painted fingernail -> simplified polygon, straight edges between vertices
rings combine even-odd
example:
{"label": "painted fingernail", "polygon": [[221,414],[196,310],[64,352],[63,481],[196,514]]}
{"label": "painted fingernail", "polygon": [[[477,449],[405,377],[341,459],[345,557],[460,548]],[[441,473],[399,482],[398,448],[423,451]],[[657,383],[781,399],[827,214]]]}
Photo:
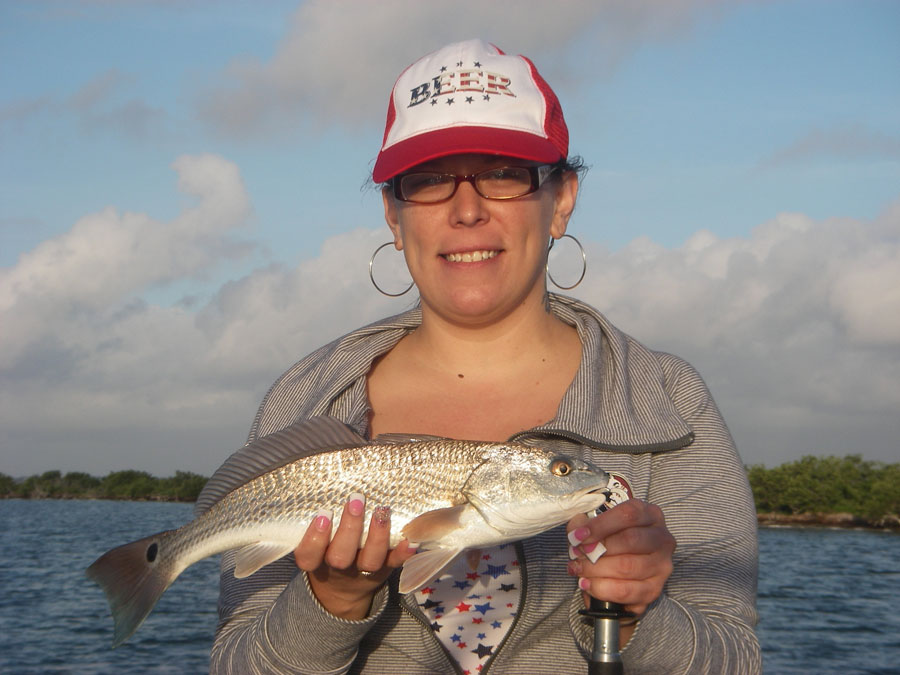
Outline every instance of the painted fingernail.
{"label": "painted fingernail", "polygon": [[582,577],[578,581],[578,585],[581,590],[588,591],[590,588],[591,584],[590,580]]}
{"label": "painted fingernail", "polygon": [[389,506],[378,506],[373,511],[373,519],[375,523],[383,526],[388,524],[390,520],[391,510]]}
{"label": "painted fingernail", "polygon": [[314,527],[318,530],[323,532],[329,530],[332,522],[333,514],[331,510],[325,509],[320,509],[313,521]]}
{"label": "painted fingernail", "polygon": [[415,551],[420,545],[420,543],[416,542],[408,542],[407,545],[407,549],[410,551]]}
{"label": "painted fingernail", "polygon": [[582,573],[582,565],[580,561],[576,560],[568,563],[567,567],[568,575],[576,577],[580,577]]}
{"label": "painted fingernail", "polygon": [[590,532],[589,527],[581,527],[568,533],[568,540],[572,546],[577,546],[581,544],[583,540],[589,536]]}
{"label": "painted fingernail", "polygon": [[570,560],[574,560],[578,557],[578,553],[573,546],[570,545],[568,548],[568,553]]}
{"label": "painted fingernail", "polygon": [[350,495],[348,503],[348,508],[351,515],[358,516],[364,512],[365,504],[365,497],[360,493],[354,493]]}
{"label": "painted fingernail", "polygon": [[607,551],[606,547],[600,542],[590,544],[584,545],[583,544],[582,549],[585,553],[587,558],[593,563],[596,563],[599,558]]}

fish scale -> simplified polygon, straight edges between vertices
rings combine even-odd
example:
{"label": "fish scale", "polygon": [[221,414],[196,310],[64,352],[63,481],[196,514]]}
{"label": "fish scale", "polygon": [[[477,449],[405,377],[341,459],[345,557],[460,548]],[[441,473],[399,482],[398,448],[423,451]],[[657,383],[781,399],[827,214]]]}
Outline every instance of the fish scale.
{"label": "fish scale", "polygon": [[[370,508],[383,505],[391,508],[391,547],[407,537],[420,545],[421,551],[405,562],[399,578],[400,593],[415,591],[467,548],[489,546],[524,538],[559,525],[575,515],[597,507],[606,500],[609,475],[588,463],[543,448],[512,444],[394,436],[366,441],[336,419],[323,417],[300,422],[251,443],[234,453],[214,474],[198,499],[195,519],[180,528],[153,535],[108,551],[89,567],[86,574],[100,584],[108,598],[115,622],[114,647],[129,637],[149,613],[160,596],[186,567],[210,555],[235,548],[235,576],[243,577],[292,552],[320,508],[340,513],[351,493],[363,493]],[[370,520],[364,519],[363,541]]]}

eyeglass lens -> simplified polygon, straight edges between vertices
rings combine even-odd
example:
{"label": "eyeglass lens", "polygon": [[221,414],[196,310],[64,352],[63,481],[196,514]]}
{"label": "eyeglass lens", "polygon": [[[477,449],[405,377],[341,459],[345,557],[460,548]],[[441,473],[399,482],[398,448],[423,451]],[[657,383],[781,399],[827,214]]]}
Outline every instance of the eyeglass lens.
{"label": "eyeglass lens", "polygon": [[400,177],[400,197],[405,200],[428,203],[442,201],[450,198],[455,192],[459,183],[465,181],[472,183],[478,193],[483,197],[491,199],[508,199],[526,195],[536,189],[535,181],[532,176],[533,169],[526,167],[501,167],[480,172],[472,176],[456,176],[452,174],[428,173],[412,173]]}

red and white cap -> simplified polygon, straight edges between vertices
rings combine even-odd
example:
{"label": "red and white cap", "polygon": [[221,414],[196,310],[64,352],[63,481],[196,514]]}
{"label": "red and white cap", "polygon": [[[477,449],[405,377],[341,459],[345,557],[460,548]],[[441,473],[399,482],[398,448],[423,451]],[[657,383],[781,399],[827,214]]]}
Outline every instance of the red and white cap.
{"label": "red and white cap", "polygon": [[453,154],[472,153],[500,154],[522,159],[550,163],[566,158],[568,153],[568,131],[558,99],[527,57],[507,55],[495,46],[479,40],[470,40],[446,46],[416,61],[403,72],[394,85],[389,103],[383,143],[373,170],[375,182],[384,182],[420,163]]}

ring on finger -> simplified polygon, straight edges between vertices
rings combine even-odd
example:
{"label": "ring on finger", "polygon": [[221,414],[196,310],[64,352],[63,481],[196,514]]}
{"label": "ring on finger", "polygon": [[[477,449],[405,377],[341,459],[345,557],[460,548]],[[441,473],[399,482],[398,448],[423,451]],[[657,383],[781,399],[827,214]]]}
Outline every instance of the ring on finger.
{"label": "ring on finger", "polygon": [[375,573],[370,571],[360,570],[359,572],[360,576],[366,577],[370,577],[374,576]]}

